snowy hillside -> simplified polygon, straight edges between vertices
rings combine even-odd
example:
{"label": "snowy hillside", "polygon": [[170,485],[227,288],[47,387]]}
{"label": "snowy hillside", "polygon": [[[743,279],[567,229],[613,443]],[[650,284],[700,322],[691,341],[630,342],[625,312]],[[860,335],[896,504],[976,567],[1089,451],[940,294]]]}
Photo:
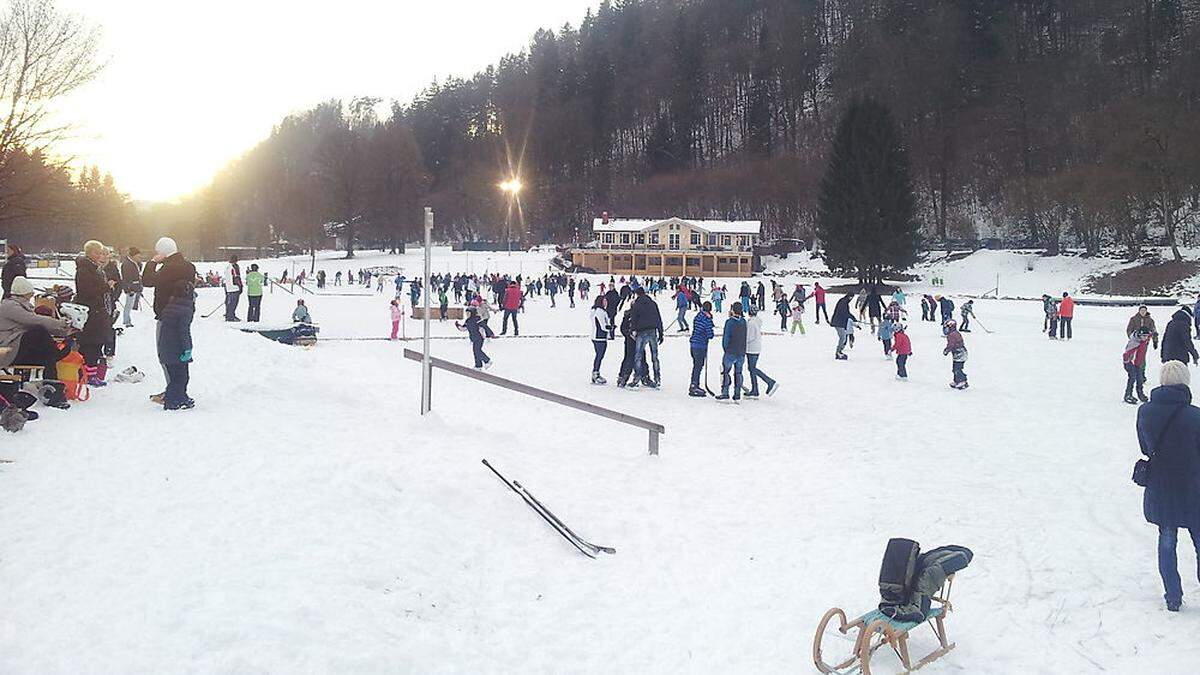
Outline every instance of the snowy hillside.
{"label": "snowy hillside", "polygon": [[[1192,673],[1200,659],[1200,592],[1193,553],[1180,546],[1185,595],[1192,604],[1177,615],[1164,611],[1155,560],[1156,530],[1141,517],[1141,493],[1128,479],[1137,450],[1120,361],[1127,308],[1079,308],[1072,342],[1050,342],[1041,332],[1040,308],[1026,302],[978,300],[977,314],[991,332],[969,333],[971,390],[953,392],[939,329],[913,319],[911,381],[897,382],[876,341],[862,332],[848,362],[833,361],[834,331],[808,323],[808,335],[767,335],[760,367],[783,383],[777,396],[732,407],[687,397],[688,341],[674,336],[663,345],[663,391],[623,391],[588,383],[592,350],[585,336],[587,306],[551,308],[543,295],[521,317],[522,338],[489,341],[490,372],[665,424],[661,457],[647,457],[645,432],[445,373],[435,374],[433,415],[418,416],[419,367],[399,355],[407,343],[329,339],[310,349],[286,347],[197,315],[191,390],[197,409],[169,414],[145,400],[162,386],[154,355],[154,321],[144,310],[120,342],[116,370],[134,363],[150,375],[141,385],[112,384],[68,411],[47,410],[20,433],[1,437],[0,504],[0,673],[564,673],[812,673],[811,642],[819,617],[834,604],[858,613],[875,606],[880,559],[889,536],[971,547],[977,558],[957,581],[949,632],[958,647],[924,673]],[[938,268],[950,292],[982,292],[999,270],[1004,295],[1067,290],[1088,271],[1080,261],[1037,261],[1029,273],[1017,255],[986,253]],[[325,338],[385,336],[390,295],[346,285],[306,299]],[[565,543],[479,463],[482,457],[525,485],[579,533],[618,554],[589,561]],[[434,271],[544,271],[549,254],[454,254],[442,251]],[[436,325],[435,355],[468,364],[470,347],[448,323]],[[390,264],[419,275],[419,255],[318,262],[326,271]],[[264,299],[264,323],[286,322],[296,298],[278,290]],[[912,633],[914,655],[933,648],[933,634],[921,627]],[[197,304],[200,313],[220,306],[220,289],[203,289]],[[615,381],[621,345],[612,344],[602,372]],[[877,666],[896,673],[898,662],[882,650]],[[267,261],[272,277],[288,263]]]}

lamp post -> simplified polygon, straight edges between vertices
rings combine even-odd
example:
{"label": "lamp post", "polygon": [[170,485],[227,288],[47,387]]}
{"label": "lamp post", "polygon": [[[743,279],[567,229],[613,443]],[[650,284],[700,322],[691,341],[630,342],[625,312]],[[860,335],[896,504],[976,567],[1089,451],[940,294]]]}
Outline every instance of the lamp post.
{"label": "lamp post", "polygon": [[512,208],[515,201],[519,198],[519,194],[523,187],[522,183],[517,177],[513,177],[498,184],[501,191],[507,193],[509,197],[509,201],[506,216],[506,246],[507,254],[511,256],[511,222]]}

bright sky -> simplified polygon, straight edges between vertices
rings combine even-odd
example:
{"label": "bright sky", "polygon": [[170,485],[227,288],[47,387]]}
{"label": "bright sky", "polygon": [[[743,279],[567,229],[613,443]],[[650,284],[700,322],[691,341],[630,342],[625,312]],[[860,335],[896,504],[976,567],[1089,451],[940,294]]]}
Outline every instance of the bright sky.
{"label": "bright sky", "polygon": [[536,29],[578,25],[588,9],[598,7],[600,0],[347,0],[312,2],[299,0],[57,0],[60,10],[82,14],[102,27],[107,68],[98,79],[65,104],[62,115],[78,127],[75,138],[60,150],[78,157],[77,163],[94,163],[113,173],[119,187],[138,200],[172,200],[205,186],[219,169],[263,138],[287,114],[330,98],[363,95],[406,101],[436,77],[472,74],[508,53],[523,49]]}

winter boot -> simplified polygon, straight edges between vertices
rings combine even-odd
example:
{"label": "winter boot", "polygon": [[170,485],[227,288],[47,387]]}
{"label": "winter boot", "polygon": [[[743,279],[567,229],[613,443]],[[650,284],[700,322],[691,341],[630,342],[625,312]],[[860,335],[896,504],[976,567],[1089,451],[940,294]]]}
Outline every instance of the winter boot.
{"label": "winter boot", "polygon": [[46,406],[64,410],[70,408],[70,404],[67,401],[64,384],[60,382],[46,382],[41,388],[43,402]]}
{"label": "winter boot", "polygon": [[591,380],[592,384],[597,385],[603,385],[607,384],[607,380],[601,376],[599,372],[593,372]]}
{"label": "winter boot", "polygon": [[1124,401],[1128,404],[1132,404],[1136,405],[1139,401],[1136,398],[1129,394],[1124,397]]}
{"label": "winter boot", "polygon": [[690,387],[689,390],[688,395],[692,397],[706,397],[707,394],[705,390],[699,387]]}

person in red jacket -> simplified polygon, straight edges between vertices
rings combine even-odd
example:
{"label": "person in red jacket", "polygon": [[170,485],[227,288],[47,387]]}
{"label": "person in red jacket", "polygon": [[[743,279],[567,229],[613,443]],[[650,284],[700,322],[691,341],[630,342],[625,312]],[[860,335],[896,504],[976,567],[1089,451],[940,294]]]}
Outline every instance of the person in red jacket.
{"label": "person in red jacket", "polygon": [[819,282],[815,282],[813,290],[813,296],[815,303],[815,321],[819,326],[821,314],[824,313],[826,321],[829,324],[829,316],[826,307],[826,290],[821,286]]}
{"label": "person in red jacket", "polygon": [[911,341],[906,332],[903,324],[897,324],[893,337],[893,347],[896,355],[897,379],[902,381],[906,381],[908,377],[906,367],[907,360],[912,353]]}
{"label": "person in red jacket", "polygon": [[504,293],[502,303],[503,315],[502,330],[501,335],[507,334],[508,321],[511,316],[514,329],[514,336],[519,335],[519,327],[517,319],[517,314],[523,304],[523,293],[518,285],[514,280],[510,282]]}
{"label": "person in red jacket", "polygon": [[[1127,374],[1127,383],[1124,398],[1125,403],[1134,404],[1143,403],[1149,400],[1144,393],[1146,355],[1152,334],[1149,329],[1144,327],[1138,329],[1131,335],[1123,353],[1123,364]],[[1132,395],[1136,386],[1137,398]]]}
{"label": "person in red jacket", "polygon": [[1063,298],[1059,305],[1059,320],[1060,324],[1059,337],[1062,339],[1071,339],[1072,335],[1072,322],[1075,302],[1066,291],[1062,296]]}

